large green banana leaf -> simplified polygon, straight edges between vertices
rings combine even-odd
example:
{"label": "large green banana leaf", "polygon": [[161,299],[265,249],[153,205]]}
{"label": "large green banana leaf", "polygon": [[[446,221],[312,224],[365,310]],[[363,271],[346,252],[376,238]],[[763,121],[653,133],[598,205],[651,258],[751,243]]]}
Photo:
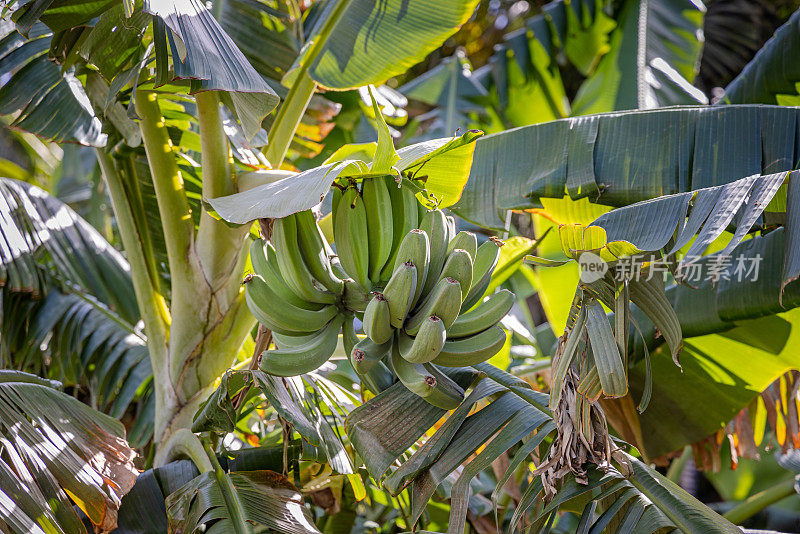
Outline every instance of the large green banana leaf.
{"label": "large green banana leaf", "polygon": [[[348,176],[354,178],[374,176],[369,166],[375,163],[357,159],[358,153],[350,159],[336,161],[235,194],[208,200],[208,204],[225,220],[237,224],[244,224],[260,218],[278,218],[311,208],[320,202],[329,189],[334,180],[340,176]],[[425,188],[441,200],[440,207],[446,207],[457,200],[466,181],[472,161],[472,155],[476,141],[482,133],[470,131],[458,137],[429,140],[399,149],[397,153],[400,158],[392,168],[411,176],[423,169],[426,176]]]}
{"label": "large green banana leaf", "polygon": [[726,88],[722,103],[756,103],[794,105],[798,104],[798,89],[797,85],[800,80],[800,69],[792,59],[800,50],[800,11],[796,11],[790,18],[758,52],[742,71]]}
{"label": "large green banana leaf", "polygon": [[756,105],[713,107],[678,107],[655,110],[612,113],[565,119],[515,129],[484,137],[477,142],[469,180],[460,201],[451,208],[464,218],[486,227],[503,228],[505,210],[540,208],[539,197],[562,198],[567,192],[573,199],[587,197],[594,202],[614,206],[622,206],[668,194],[674,194],[728,183],[745,177],[793,170],[797,157],[793,141],[797,124],[798,109]]}
{"label": "large green banana leaf", "polygon": [[29,374],[13,371],[0,371],[0,442],[4,450],[4,459],[0,461],[0,526],[13,532],[57,533],[72,534],[86,531],[73,507],[73,500],[92,522],[106,532],[116,527],[120,499],[133,486],[137,473],[133,465],[134,451],[127,446],[123,426],[117,421],[95,411],[76,399],[55,389],[59,384]]}
{"label": "large green banana leaf", "polygon": [[705,9],[703,3],[697,0],[650,0],[646,2],[632,1],[625,2],[616,17],[618,25],[611,35],[609,52],[601,58],[595,71],[580,88],[572,104],[572,115],[578,115],[628,109],[648,109],[673,105],[707,103],[705,95],[691,84],[699,66],[699,58],[702,47],[701,34]]}
{"label": "large green banana leaf", "polygon": [[[800,330],[797,326],[800,312],[795,310],[763,318],[739,322],[738,326],[722,334],[708,335],[686,339],[681,357],[682,370],[676,367],[666,353],[660,350],[651,355],[652,369],[652,397],[646,411],[639,416],[644,441],[643,446],[650,457],[656,457],[680,449],[688,443],[694,443],[723,428],[746,406],[775,380],[789,370],[798,368],[797,349],[800,345]],[[630,378],[632,394],[638,398],[644,384],[645,362],[641,361],[631,369]]]}
{"label": "large green banana leaf", "polygon": [[[403,0],[385,0],[377,3],[372,0],[333,0],[326,3],[309,38],[311,42],[322,39],[321,49],[315,51],[315,56],[307,67],[311,78],[323,87],[340,90],[355,88],[370,84],[379,84],[401,73],[422,60],[460,27],[472,15],[478,0],[443,0],[436,2],[411,2]],[[307,49],[298,58],[289,74],[289,81],[306,59]],[[326,28],[327,35],[321,35],[322,28]]]}

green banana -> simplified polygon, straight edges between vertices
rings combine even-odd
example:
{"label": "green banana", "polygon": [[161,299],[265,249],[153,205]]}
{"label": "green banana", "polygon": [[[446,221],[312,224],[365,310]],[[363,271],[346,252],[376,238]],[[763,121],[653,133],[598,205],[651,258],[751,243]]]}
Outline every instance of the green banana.
{"label": "green banana", "polygon": [[342,198],[343,194],[343,188],[339,186],[335,181],[332,185],[332,212],[336,212],[339,203]]}
{"label": "green banana", "polygon": [[307,301],[328,304],[337,302],[337,296],[329,291],[317,288],[315,282],[302,257],[297,243],[298,235],[296,220],[294,214],[286,217],[274,220],[273,231],[271,239],[277,252],[276,256],[279,270],[287,285],[299,296]]}
{"label": "green banana", "polygon": [[455,217],[448,215],[446,218],[447,223],[448,237],[448,242],[454,238],[456,234],[456,226]]}
{"label": "green banana", "polygon": [[367,219],[363,200],[359,195],[358,189],[354,186],[346,188],[334,214],[333,227],[338,255],[345,272],[367,290],[371,289],[371,284],[368,277],[369,263],[369,253],[367,239]]}
{"label": "green banana", "polygon": [[446,338],[446,330],[443,321],[435,315],[426,318],[415,337],[410,337],[402,333],[399,334],[398,339],[399,350],[402,357],[412,363],[425,363],[431,361],[437,356],[444,346]]}
{"label": "green banana", "polygon": [[429,238],[430,256],[429,275],[422,290],[422,294],[427,294],[434,286],[438,279],[436,273],[440,273],[444,265],[447,258],[448,238],[447,222],[444,213],[440,210],[436,209],[428,212],[422,217],[419,228],[427,233]]}
{"label": "green banana", "polygon": [[327,324],[327,325],[314,336],[310,336],[307,342],[299,346],[283,349],[265,351],[262,355],[260,369],[269,374],[280,376],[295,376],[307,373],[315,370],[324,364],[333,353],[337,345],[339,331],[344,321],[344,315],[339,314]]}
{"label": "green banana", "polygon": [[368,338],[359,341],[350,352],[350,362],[355,371],[360,375],[366,374],[390,352],[393,341],[392,339],[382,344],[378,344]]}
{"label": "green banana", "polygon": [[439,280],[449,277],[456,279],[460,284],[463,298],[467,296],[473,280],[473,262],[468,252],[463,249],[454,249],[447,258],[440,275]]}
{"label": "green banana", "polygon": [[377,395],[378,394],[392,386],[395,380],[393,373],[388,369],[387,365],[380,361],[369,370],[364,377],[364,382],[373,393]]}
{"label": "green banana", "polygon": [[341,295],[344,285],[342,280],[334,274],[329,257],[329,246],[319,227],[311,210],[306,210],[295,214],[298,236],[298,247],[308,269],[313,277],[334,294]]}
{"label": "green banana", "polygon": [[280,273],[277,261],[277,254],[272,244],[261,239],[256,239],[251,246],[250,251],[251,263],[256,274],[262,277],[267,284],[282,300],[300,308],[312,310],[318,310],[326,305],[307,301],[295,294],[286,284]]}
{"label": "green banana", "polygon": [[406,235],[401,243],[397,253],[393,270],[394,272],[404,262],[412,262],[417,271],[416,278],[416,285],[412,302],[412,307],[417,301],[422,293],[429,267],[430,248],[428,236],[423,230],[417,229],[412,229]]}
{"label": "green banana", "polygon": [[362,195],[366,209],[367,225],[367,235],[369,246],[369,278],[374,281],[380,281],[382,271],[391,256],[393,241],[393,220],[391,199],[386,181],[381,177],[364,180],[362,186]]}
{"label": "green banana", "polygon": [[363,324],[365,333],[376,343],[381,344],[387,342],[392,338],[394,331],[390,322],[390,311],[389,304],[382,293],[375,292],[373,298],[368,304],[364,313]]}
{"label": "green banana", "polygon": [[332,270],[335,275],[343,281],[347,279],[351,279],[349,275],[345,272],[341,264],[341,260],[337,254],[333,253],[330,257],[330,261]]}
{"label": "green banana", "polygon": [[503,346],[506,340],[506,334],[500,326],[494,326],[470,337],[446,341],[442,349],[438,355],[432,362],[438,365],[449,367],[458,367],[474,365],[483,362],[495,355]]}
{"label": "green banana", "polygon": [[416,335],[423,323],[431,316],[438,316],[442,321],[445,329],[449,329],[458,317],[462,300],[461,287],[458,281],[453,278],[446,278],[439,281],[414,314],[410,316],[403,329],[412,336]]}
{"label": "green banana", "polygon": [[500,253],[500,244],[492,240],[488,240],[479,247],[473,266],[473,281],[469,292],[465,298],[461,308],[462,312],[468,310],[478,302],[483,296],[491,280],[492,275],[499,259]]}
{"label": "green banana", "polygon": [[245,297],[248,307],[257,320],[276,333],[292,336],[304,335],[321,329],[333,318],[338,314],[338,307],[329,305],[319,310],[309,310],[298,307],[282,299],[266,282],[260,275],[253,275],[245,285]]}
{"label": "green banana", "polygon": [[366,290],[353,280],[347,277],[344,281],[344,291],[342,301],[345,308],[359,315],[364,313],[368,304],[370,301],[372,296],[370,292]]}
{"label": "green banana", "polygon": [[412,262],[404,262],[397,268],[384,289],[383,293],[389,303],[390,317],[390,324],[397,329],[401,328],[405,320],[413,305],[413,298],[416,289],[417,275],[417,270]]}
{"label": "green banana", "polygon": [[437,368],[409,362],[400,355],[399,350],[396,343],[392,351],[391,361],[394,372],[402,383],[412,392],[438,407],[448,410],[453,409],[461,403],[464,393],[462,389]]}
{"label": "green banana", "polygon": [[468,252],[474,263],[476,259],[477,251],[478,247],[477,242],[477,236],[473,232],[465,231],[459,231],[449,243],[447,251],[448,256],[456,249],[462,249]]}
{"label": "green banana", "polygon": [[437,386],[425,399],[433,405],[443,409],[450,410],[455,408],[464,400],[464,390],[455,382],[445,374],[435,365],[431,363],[427,363],[422,365],[427,373],[436,380]]}
{"label": "green banana", "polygon": [[452,339],[466,337],[476,334],[485,330],[498,323],[510,310],[514,303],[514,294],[507,290],[503,289],[493,294],[486,300],[470,311],[459,316],[447,331],[448,337]]}
{"label": "green banana", "polygon": [[413,192],[408,189],[397,184],[392,176],[384,176],[384,180],[390,195],[392,206],[393,228],[392,253],[381,274],[381,280],[388,280],[396,268],[396,256],[400,245],[407,233],[418,226],[418,215],[417,206],[418,202]]}
{"label": "green banana", "polygon": [[342,344],[345,352],[348,356],[355,346],[360,340],[356,333],[352,314],[346,314],[342,327]]}

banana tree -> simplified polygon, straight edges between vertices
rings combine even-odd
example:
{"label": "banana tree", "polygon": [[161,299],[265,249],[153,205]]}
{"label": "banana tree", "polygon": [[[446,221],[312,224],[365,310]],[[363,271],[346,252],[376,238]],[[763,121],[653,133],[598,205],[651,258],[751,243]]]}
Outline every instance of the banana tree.
{"label": "banana tree", "polygon": [[[364,181],[392,172],[406,179],[424,173],[428,198],[486,227],[502,229],[506,210],[540,208],[550,197],[586,198],[630,211],[612,211],[589,232],[605,232],[599,242],[564,247],[566,251],[601,250],[622,242],[624,250],[652,253],[666,248],[673,233],[708,245],[735,217],[739,242],[763,212],[785,214],[785,229],[743,242],[786,258],[786,269],[766,281],[780,291],[733,287],[766,299],[739,311],[735,300],[715,309],[723,329],[753,315],[776,312],[775,299],[794,302],[792,238],[794,146],[774,128],[795,126],[794,109],[745,106],[683,108],[566,119],[478,139],[473,132],[394,150],[379,111],[373,110],[379,136],[376,145],[346,147],[323,165],[300,173],[278,169],[289,154],[308,144],[309,124],[320,127],[319,108],[331,110],[317,89],[344,90],[387,80],[423,58],[470,16],[476,2],[417,3],[341,0],[315,4],[301,17],[296,5],[240,17],[254,6],[243,2],[214,2],[212,11],[194,1],[109,4],[30,2],[14,10],[0,59],[11,76],[0,92],[2,114],[14,113],[13,126],[62,141],[75,141],[95,147],[127,262],[93,234],[86,244],[68,231],[76,218],[57,204],[26,201],[42,194],[11,181],[3,184],[13,198],[3,261],[12,296],[39,288],[55,302],[64,295],[86,298],[63,313],[35,309],[38,329],[9,328],[21,341],[60,333],[51,353],[79,338],[80,361],[98,358],[97,376],[70,377],[73,381],[98,380],[108,386],[96,406],[105,407],[126,373],[143,380],[109,409],[120,410],[135,396],[153,415],[155,466],[166,470],[178,456],[191,458],[195,468],[182,487],[154,486],[173,527],[193,530],[204,524],[243,530],[251,523],[287,529],[286,517],[303,515],[296,493],[284,483],[225,464],[194,432],[244,432],[239,415],[243,401],[260,392],[309,445],[303,450],[347,475],[355,492],[359,462],[394,495],[413,488],[406,528],[420,518],[435,491],[451,499],[450,531],[462,531],[474,478],[503,453],[515,453],[492,497],[502,500],[504,483],[535,453],[540,468],[512,507],[511,529],[535,508],[534,525],[552,525],[560,507],[584,506],[583,527],[653,530],[736,531],[734,527],[631,455],[638,453],[608,436],[603,409],[585,399],[574,369],[552,399],[490,364],[461,368],[446,375],[468,395],[423,445],[421,438],[447,413],[396,383],[344,417],[336,406],[313,407],[335,387],[310,374],[288,386],[256,371],[240,370],[269,345],[268,333],[249,337],[254,324],[240,283],[247,268],[251,221],[259,220],[265,238],[270,237],[270,220],[314,207],[336,179]],[[699,24],[700,6],[623,2],[615,22],[594,2],[553,3],[515,53],[550,59],[560,51],[590,77],[580,95],[586,112],[609,109],[600,82],[612,88],[614,106],[633,109],[698,99],[688,83],[700,49],[691,43],[689,56],[657,49],[665,26],[675,29],[681,43]],[[670,345],[684,337],[674,323],[679,291],[650,290],[659,307],[629,308],[643,328],[660,332]],[[628,300],[594,287],[590,338],[608,349],[628,345],[627,326],[612,332],[597,301],[628,314]],[[571,112],[542,85],[560,86],[551,62],[543,71],[537,64],[530,91],[544,94],[545,105],[524,106],[508,92],[508,117],[532,111],[553,119]],[[123,274],[98,289],[81,277],[81,269],[107,263]],[[780,33],[758,61],[776,62],[792,39],[791,26]],[[655,346],[632,338],[630,365]],[[251,502],[271,498],[283,503],[265,517]],[[748,87],[762,87],[761,70],[752,67],[742,75]],[[94,324],[117,323],[109,337],[94,336]],[[28,301],[20,299],[3,317],[7,326]],[[580,433],[566,408],[581,405]],[[452,486],[444,481],[476,452]],[[608,391],[624,387],[602,372]],[[241,369],[216,381],[237,359]],[[262,57],[266,47],[277,52],[275,63]],[[590,303],[578,300],[572,320]],[[674,194],[643,205],[634,204],[667,193]],[[445,129],[457,124],[451,108]],[[78,249],[79,268],[67,253]],[[790,70],[781,70],[785,82],[793,82]],[[742,130],[753,133],[742,143]]]}

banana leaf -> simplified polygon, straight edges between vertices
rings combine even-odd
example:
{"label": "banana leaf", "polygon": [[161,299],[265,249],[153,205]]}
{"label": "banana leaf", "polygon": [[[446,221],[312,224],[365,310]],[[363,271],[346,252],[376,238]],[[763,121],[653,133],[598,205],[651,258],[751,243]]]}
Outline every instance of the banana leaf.
{"label": "banana leaf", "polygon": [[746,103],[755,103],[793,105],[800,102],[797,84],[800,80],[800,69],[790,60],[800,48],[800,11],[796,11],[783,26],[781,26],[726,88],[721,103],[739,104]]}
{"label": "banana leaf", "polygon": [[116,525],[120,499],[134,484],[137,474],[133,464],[135,453],[126,443],[124,429],[119,422],[93,410],[76,399],[54,389],[60,384],[18,371],[0,371],[0,444],[4,450],[4,460],[0,461],[0,518],[0,526],[19,532],[54,532],[74,533],[87,532],[73,508],[72,500],[86,514],[93,524],[104,530],[112,530]]}
{"label": "banana leaf", "polygon": [[[345,4],[340,1],[326,3],[309,37],[309,41],[317,39],[324,25],[332,24],[326,39],[307,68],[311,78],[323,87],[339,90],[351,89],[371,84],[379,84],[403,72],[423,59],[461,26],[473,13],[478,0],[445,0],[435,3],[414,3],[401,0],[388,0],[377,3],[370,0],[354,0]],[[298,57],[283,83],[289,83],[307,59],[308,50]]]}
{"label": "banana leaf", "polygon": [[261,121],[277,106],[279,99],[272,89],[255,70],[203,3],[198,0],[188,0],[169,2],[145,0],[144,11],[160,18],[171,32],[154,33],[155,49],[165,49],[168,41],[176,78],[190,80],[191,92],[214,90],[229,92],[235,111],[249,140],[261,129]]}
{"label": "banana leaf", "polygon": [[[271,471],[246,471],[226,473],[205,472],[199,475],[167,497],[166,506],[170,531],[191,533],[198,532],[240,532],[241,525],[234,525],[234,520],[231,516],[233,507],[229,501],[230,496],[224,492],[223,485],[230,483],[247,524],[259,525],[270,529],[293,534],[319,533],[307,508],[303,505],[302,496],[283,476]],[[219,480],[220,475],[228,480]]]}
{"label": "banana leaf", "polygon": [[572,115],[578,115],[628,109],[649,109],[675,105],[707,103],[707,98],[700,90],[692,86],[699,64],[702,42],[697,36],[702,30],[705,9],[702,3],[692,0],[651,0],[644,4],[636,1],[625,1],[616,17],[618,25],[610,37],[610,50],[600,60],[595,71],[581,86],[572,104]]}
{"label": "banana leaf", "polygon": [[793,170],[798,156],[788,133],[796,130],[798,109],[755,105],[732,105],[716,107],[678,107],[655,110],[611,113],[561,120],[516,129],[483,137],[476,144],[470,177],[459,201],[451,209],[464,218],[485,227],[502,229],[505,210],[539,208],[539,198],[562,198],[567,192],[573,199],[588,197],[592,202],[619,207],[668,194],[676,194],[729,183],[747,177]]}
{"label": "banana leaf", "polygon": [[[633,475],[625,478],[613,468],[602,472],[598,467],[590,470],[587,484],[580,484],[572,477],[567,477],[563,485],[549,504],[541,505],[534,515],[532,529],[541,528],[549,516],[561,507],[572,507],[577,502],[583,507],[587,500],[600,502],[600,507],[585,506],[589,513],[581,520],[588,532],[602,532],[607,528],[609,532],[634,532],[646,534],[672,530],[687,532],[716,532],[739,533],[740,529],[713,511],[676,484],[630,455],[624,454],[633,466]],[[525,511],[535,505],[540,496],[542,487],[535,477],[516,509]],[[512,528],[522,516],[516,511],[511,523]],[[600,510],[598,514],[592,513],[596,509]]]}
{"label": "banana leaf", "polygon": [[[789,370],[798,368],[796,355],[800,340],[800,330],[794,326],[800,317],[800,311],[794,310],[767,317],[739,322],[736,327],[722,334],[713,334],[685,339],[681,359],[682,371],[674,365],[664,350],[659,349],[651,356],[653,392],[647,410],[639,416],[644,442],[642,446],[650,457],[657,457],[701,440],[720,430],[777,378]],[[639,361],[630,371],[630,388],[635,399],[639,397],[645,383],[645,361]]]}
{"label": "banana leaf", "polygon": [[36,133],[47,138],[60,141],[70,141],[93,146],[104,146],[108,136],[102,132],[102,124],[89,103],[89,99],[73,68],[67,69],[63,72],[49,60],[46,53],[50,48],[53,35],[44,24],[37,23],[31,27],[28,40],[14,30],[14,26],[4,19],[0,19],[0,71],[12,75],[0,89],[0,115],[17,114],[12,121],[11,126]]}

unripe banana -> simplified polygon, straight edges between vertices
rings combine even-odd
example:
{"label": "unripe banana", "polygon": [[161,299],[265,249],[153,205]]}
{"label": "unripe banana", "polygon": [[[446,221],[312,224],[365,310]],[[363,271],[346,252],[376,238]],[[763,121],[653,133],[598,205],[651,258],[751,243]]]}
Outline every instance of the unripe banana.
{"label": "unripe banana", "polygon": [[409,231],[418,227],[418,212],[417,208],[418,202],[414,194],[406,187],[399,186],[391,175],[384,178],[390,195],[392,206],[393,230],[392,253],[381,274],[381,280],[388,280],[396,268],[396,256],[401,243]]}
{"label": "unripe banana", "polygon": [[468,252],[474,263],[476,259],[477,251],[478,247],[477,242],[477,236],[473,232],[465,231],[461,231],[451,240],[448,246],[447,252],[448,256],[454,249],[462,249]]}
{"label": "unripe banana", "polygon": [[360,340],[355,330],[354,321],[354,316],[348,313],[345,316],[342,327],[342,343],[345,354],[350,355],[354,347]]}
{"label": "unripe banana", "polygon": [[458,281],[452,278],[446,278],[439,281],[432,291],[406,322],[404,329],[408,334],[414,336],[428,317],[433,316],[439,317],[442,321],[445,329],[449,328],[455,321],[459,313],[462,299],[461,287]]}
{"label": "unripe banana", "polygon": [[307,373],[315,370],[324,364],[333,353],[337,345],[339,332],[344,320],[344,315],[339,314],[315,335],[310,337],[307,343],[299,346],[286,349],[271,350],[263,352],[260,366],[261,370],[272,375],[283,376],[295,376]]}
{"label": "unripe banana", "polygon": [[363,377],[364,383],[376,395],[386,390],[393,385],[396,380],[394,375],[382,361],[378,361]]}
{"label": "unripe banana", "polygon": [[261,239],[256,239],[250,249],[251,264],[255,273],[263,278],[266,283],[282,300],[300,308],[312,310],[319,310],[326,305],[314,302],[310,302],[303,299],[298,296],[287,286],[279,270],[277,259],[277,254],[272,244]]}
{"label": "unripe banana", "polygon": [[400,265],[405,262],[412,262],[417,271],[416,278],[416,284],[412,306],[416,303],[422,293],[426,278],[428,273],[430,249],[428,236],[424,231],[417,229],[413,229],[407,234],[401,243],[397,253],[393,270],[397,270]]}
{"label": "unripe banana", "polygon": [[468,252],[463,249],[454,249],[447,258],[440,275],[440,280],[448,277],[456,279],[460,284],[462,292],[462,298],[466,297],[470,289],[473,278],[473,261]]}
{"label": "unripe banana", "polygon": [[391,325],[390,320],[390,311],[389,304],[382,293],[376,292],[371,300],[368,304],[364,313],[363,323],[365,334],[376,343],[381,344],[390,340],[394,334],[394,330]]}
{"label": "unripe banana", "polygon": [[329,246],[321,231],[311,210],[306,210],[295,214],[298,233],[298,243],[301,255],[312,276],[331,292],[337,295],[341,295],[344,285],[342,280],[334,274],[329,257]]}
{"label": "unripe banana", "polygon": [[506,334],[500,326],[495,326],[469,337],[446,341],[438,356],[433,360],[435,364],[448,367],[458,367],[474,365],[483,362],[495,355],[504,346],[506,339]]}
{"label": "unripe banana", "polygon": [[380,281],[382,271],[391,256],[393,241],[393,220],[391,199],[386,181],[381,177],[364,179],[362,187],[362,195],[366,209],[369,252],[369,276],[372,281]]}
{"label": "unripe banana", "polygon": [[410,337],[401,332],[398,337],[399,350],[402,357],[412,363],[425,363],[431,361],[437,356],[444,346],[446,338],[446,330],[443,321],[439,318],[435,316],[430,316],[423,321],[415,337]]}
{"label": "unripe banana", "polygon": [[346,309],[356,313],[359,317],[365,312],[366,308],[372,297],[371,293],[363,288],[356,282],[352,279],[348,278],[344,280],[344,291],[342,299],[342,303]]}
{"label": "unripe banana", "polygon": [[334,274],[344,282],[347,279],[351,279],[349,275],[345,272],[340,260],[337,254],[331,254],[330,259],[331,267]]}
{"label": "unripe banana", "polygon": [[295,215],[291,215],[286,217],[274,220],[271,240],[275,245],[277,261],[280,272],[286,283],[296,294],[307,301],[327,304],[331,304],[337,301],[337,297],[334,293],[318,288],[314,279],[307,267],[301,255],[298,245],[298,233]]}
{"label": "unripe banana", "polygon": [[335,306],[327,306],[319,310],[309,310],[298,307],[282,299],[265,281],[260,275],[253,275],[245,285],[245,297],[248,307],[258,321],[276,333],[292,336],[304,335],[321,329],[339,312]]}
{"label": "unripe banana", "polygon": [[369,246],[366,238],[367,234],[367,225],[366,214],[363,201],[358,193],[358,189],[354,187],[348,187],[344,192],[333,215],[334,219],[334,234],[338,255],[345,272],[367,290],[372,289],[368,274],[369,268]]}
{"label": "unripe banana", "polygon": [[395,373],[402,383],[412,392],[438,407],[449,410],[458,406],[463,399],[463,390],[443,373],[433,366],[427,367],[422,364],[410,363],[401,356],[395,343],[392,351],[391,362]]}
{"label": "unripe banana", "polygon": [[464,399],[464,390],[432,363],[422,364],[428,374],[436,380],[437,386],[425,399],[431,404],[440,408],[448,410],[456,408]]}
{"label": "unripe banana", "polygon": [[423,295],[427,294],[435,285],[438,279],[438,273],[441,272],[447,258],[448,238],[447,222],[444,213],[440,210],[436,209],[425,213],[421,220],[419,228],[427,233],[429,238],[430,254],[429,276],[428,276],[422,291]]}
{"label": "unripe banana", "polygon": [[503,289],[493,294],[486,300],[473,309],[466,313],[459,315],[451,327],[447,329],[448,338],[452,339],[466,337],[479,333],[497,324],[510,310],[514,303],[514,294],[507,290]]}
{"label": "unripe banana", "polygon": [[448,242],[454,238],[456,234],[456,224],[454,216],[447,216],[446,219],[447,223],[448,237]]}
{"label": "unripe banana", "polygon": [[360,375],[366,374],[390,352],[393,341],[392,339],[382,344],[377,344],[368,337],[359,341],[350,352],[350,362],[355,371]]}
{"label": "unripe banana", "polygon": [[492,275],[499,259],[500,253],[500,244],[492,240],[487,240],[478,249],[475,260],[473,263],[473,281],[470,290],[461,307],[462,311],[468,310],[482,298],[491,280]]}
{"label": "unripe banana", "polygon": [[389,304],[390,316],[390,323],[393,327],[398,329],[402,327],[405,320],[413,305],[413,298],[416,290],[417,274],[417,270],[412,262],[404,262],[397,268],[384,289],[383,293]]}

